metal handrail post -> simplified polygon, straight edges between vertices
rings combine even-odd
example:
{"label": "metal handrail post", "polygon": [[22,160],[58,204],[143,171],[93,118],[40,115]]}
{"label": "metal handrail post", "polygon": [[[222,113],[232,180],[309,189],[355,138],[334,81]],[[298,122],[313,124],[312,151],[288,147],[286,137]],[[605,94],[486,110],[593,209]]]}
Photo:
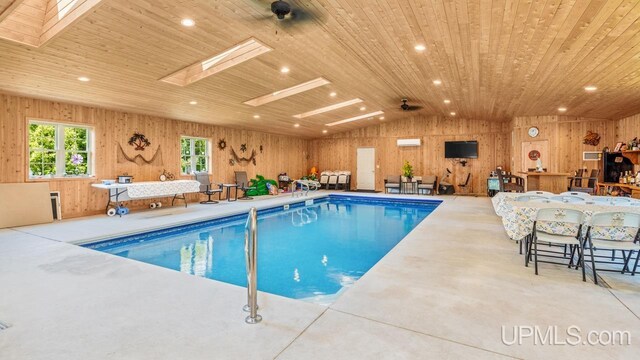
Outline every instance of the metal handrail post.
{"label": "metal handrail post", "polygon": [[244,321],[250,324],[255,324],[260,322],[262,318],[257,312],[258,308],[257,299],[257,209],[253,206],[249,212],[246,224],[245,225],[245,256],[247,272],[247,304],[243,308],[244,311],[248,311],[250,313]]}

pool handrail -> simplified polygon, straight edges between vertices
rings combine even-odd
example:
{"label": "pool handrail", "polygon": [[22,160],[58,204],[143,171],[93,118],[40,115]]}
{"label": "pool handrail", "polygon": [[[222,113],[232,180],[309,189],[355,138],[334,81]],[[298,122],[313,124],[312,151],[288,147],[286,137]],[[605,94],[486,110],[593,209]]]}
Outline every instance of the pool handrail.
{"label": "pool handrail", "polygon": [[253,206],[249,211],[245,227],[245,255],[247,275],[247,303],[243,308],[243,310],[250,313],[245,319],[245,322],[249,324],[257,324],[263,319],[257,312],[258,308],[257,299],[257,209]]}

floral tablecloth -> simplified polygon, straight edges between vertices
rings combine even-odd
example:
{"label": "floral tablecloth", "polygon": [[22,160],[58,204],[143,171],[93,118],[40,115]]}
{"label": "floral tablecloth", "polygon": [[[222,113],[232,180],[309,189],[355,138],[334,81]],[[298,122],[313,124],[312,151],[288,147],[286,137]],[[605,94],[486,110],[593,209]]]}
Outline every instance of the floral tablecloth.
{"label": "floral tablecloth", "polygon": [[173,181],[168,181],[160,182],[162,181],[144,182],[128,184],[127,188],[128,196],[133,199],[140,198],[155,197],[172,196],[176,194],[180,194],[198,192],[200,191],[200,183],[195,180],[177,180]]}
{"label": "floral tablecloth", "polygon": [[[497,215],[501,217],[503,225],[508,236],[514,240],[520,240],[532,232],[533,226],[538,210],[544,208],[573,209],[581,211],[585,214],[585,224],[589,224],[590,220],[594,213],[603,212],[628,212],[640,214],[640,207],[636,201],[632,205],[622,206],[601,205],[589,204],[553,203],[529,202],[521,202],[515,201],[515,197],[519,196],[524,194],[510,193],[500,193],[492,198],[493,205]],[[613,237],[622,239],[632,235],[633,229],[623,229],[619,228],[604,228],[594,229],[594,231],[605,232]],[[566,232],[571,233],[573,226],[567,226]]]}
{"label": "floral tablecloth", "polygon": [[122,201],[130,199],[134,199],[155,198],[173,196],[177,194],[200,192],[200,183],[195,180],[176,180],[174,181],[159,181],[137,182],[126,184],[115,184],[109,185],[97,184],[93,184],[94,187],[109,190],[111,196],[115,201],[115,191],[127,190],[119,193],[118,201]]}

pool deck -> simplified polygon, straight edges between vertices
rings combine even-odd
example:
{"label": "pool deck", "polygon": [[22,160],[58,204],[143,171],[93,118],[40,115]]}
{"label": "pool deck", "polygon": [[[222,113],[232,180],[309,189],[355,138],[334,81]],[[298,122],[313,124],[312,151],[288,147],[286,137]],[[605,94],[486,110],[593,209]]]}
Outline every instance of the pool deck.
{"label": "pool deck", "polygon": [[[619,359],[636,357],[640,350],[640,276],[602,274],[609,286],[596,286],[591,281],[582,282],[579,271],[542,263],[539,276],[535,276],[532,268],[525,268],[516,244],[508,239],[488,198],[454,196],[440,197],[445,201],[363,277],[328,307],[261,293],[259,300],[264,321],[258,325],[246,325],[241,308],[246,299],[246,289],[75,246],[86,241],[245,212],[252,206],[266,208],[292,201],[288,195],[263,200],[169,208],[138,212],[117,219],[100,216],[63,221],[52,224],[0,230],[0,322],[11,326],[0,332],[0,359],[31,359],[352,359],[543,358]],[[579,327],[585,335],[588,331],[631,331],[631,346],[554,345],[534,345],[530,338],[522,345],[507,346],[501,342],[501,328],[536,326]],[[347,193],[354,196],[383,196],[387,195]],[[312,196],[325,196],[324,191]]]}

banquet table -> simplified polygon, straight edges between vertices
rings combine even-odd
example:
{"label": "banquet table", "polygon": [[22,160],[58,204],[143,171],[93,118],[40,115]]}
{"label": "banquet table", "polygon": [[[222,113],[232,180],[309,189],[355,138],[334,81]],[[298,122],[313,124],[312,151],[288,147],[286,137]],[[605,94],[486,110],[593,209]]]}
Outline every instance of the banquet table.
{"label": "banquet table", "polygon": [[119,183],[108,184],[92,184],[91,186],[99,189],[108,190],[109,196],[106,207],[107,212],[111,205],[119,206],[120,202],[129,200],[146,199],[168,197],[173,197],[173,199],[180,199],[185,200],[185,208],[187,203],[183,194],[190,193],[196,193],[200,191],[200,183],[195,180],[176,180],[174,181],[155,181],[139,182],[123,184]]}
{"label": "banquet table", "polygon": [[508,193],[502,192],[491,198],[496,214],[502,218],[503,225],[508,236],[513,240],[521,240],[532,232],[534,222],[535,222],[538,210],[545,208],[572,209],[582,211],[585,215],[585,223],[588,224],[593,214],[601,212],[628,212],[640,214],[640,202],[634,201],[629,205],[582,204],[554,202],[549,203],[539,202],[526,202],[516,201],[515,198],[525,194],[519,193]]}

